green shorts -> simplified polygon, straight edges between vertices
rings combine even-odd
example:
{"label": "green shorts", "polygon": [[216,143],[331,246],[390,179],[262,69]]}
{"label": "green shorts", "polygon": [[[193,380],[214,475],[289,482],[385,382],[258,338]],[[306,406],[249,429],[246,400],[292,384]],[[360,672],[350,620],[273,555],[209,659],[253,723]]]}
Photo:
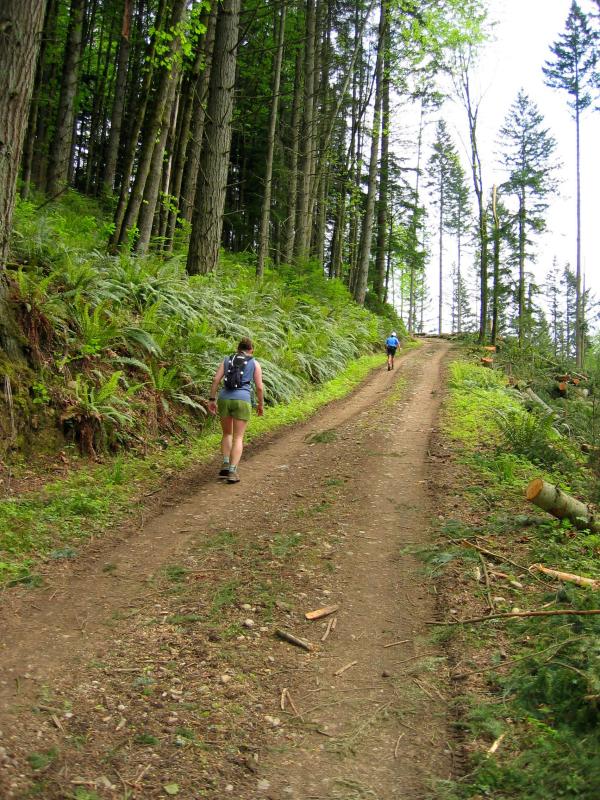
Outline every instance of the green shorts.
{"label": "green shorts", "polygon": [[232,418],[244,421],[249,421],[251,416],[251,404],[247,401],[236,399],[222,399],[218,398],[218,409],[220,417],[232,417]]}

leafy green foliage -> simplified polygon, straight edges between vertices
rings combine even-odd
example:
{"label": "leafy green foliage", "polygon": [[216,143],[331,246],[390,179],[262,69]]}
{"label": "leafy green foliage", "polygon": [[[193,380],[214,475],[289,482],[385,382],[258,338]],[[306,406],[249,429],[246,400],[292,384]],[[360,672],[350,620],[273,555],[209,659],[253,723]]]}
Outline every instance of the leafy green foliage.
{"label": "leafy green foliage", "polygon": [[[58,410],[58,415],[85,453],[91,454],[161,432],[205,423],[205,398],[219,361],[234,350],[240,337],[251,336],[263,368],[267,405],[287,403],[306,392],[310,386],[331,380],[359,356],[381,344],[385,323],[372,313],[355,305],[342,281],[325,279],[321,270],[311,263],[300,269],[269,270],[260,284],[256,284],[253,264],[245,263],[243,257],[223,258],[218,274],[188,278],[181,256],[140,258],[123,253],[116,257],[101,255],[97,205],[71,193],[39,212],[31,202],[21,201],[16,216],[15,252],[22,266],[13,275],[14,295],[20,306],[22,328],[45,371],[43,380],[36,377],[31,392],[38,402]],[[149,400],[155,414],[146,414]]]}
{"label": "leafy green foliage", "polygon": [[[598,646],[600,623],[596,616],[550,616],[520,620],[502,628],[504,647],[511,650],[508,661],[490,659],[488,676],[493,703],[479,697],[460,698],[464,709],[460,724],[466,734],[478,742],[478,751],[471,755],[468,773],[461,780],[438,783],[434,796],[439,800],[492,797],[498,800],[561,798],[596,798],[600,784],[599,747],[600,650]],[[451,520],[444,525],[445,537],[459,540],[475,534],[498,542],[489,549],[502,552],[522,542],[527,554],[510,555],[514,562],[501,568],[512,574],[515,560],[540,563],[582,575],[598,576],[597,560],[600,538],[596,533],[574,532],[568,523],[535,515],[514,514],[522,499],[523,488],[535,473],[566,488],[590,486],[590,475],[568,439],[568,429],[559,437],[554,416],[526,410],[513,393],[487,371],[464,362],[451,366],[451,398],[447,418],[450,433],[464,445],[462,460],[472,468],[472,484],[465,491],[465,498],[488,499],[487,512],[477,505],[477,527]],[[503,588],[521,608],[598,609],[600,591],[568,584],[514,588],[514,580],[527,583],[526,570]],[[462,562],[467,572],[473,551],[456,549],[445,542],[439,552],[427,555],[432,566],[441,566],[451,557]],[[490,640],[479,626],[469,632],[454,625],[454,635],[474,638],[477,633],[488,647]],[[500,735],[504,739],[495,754],[485,752]],[[487,413],[478,413],[482,403]]]}
{"label": "leafy green foliage", "polygon": [[567,452],[561,445],[560,439],[553,427],[554,419],[552,414],[535,410],[528,412],[521,409],[510,409],[503,412],[498,412],[496,419],[497,424],[502,434],[505,446],[516,455],[523,456],[535,464],[550,468],[562,463],[566,467],[569,459]]}

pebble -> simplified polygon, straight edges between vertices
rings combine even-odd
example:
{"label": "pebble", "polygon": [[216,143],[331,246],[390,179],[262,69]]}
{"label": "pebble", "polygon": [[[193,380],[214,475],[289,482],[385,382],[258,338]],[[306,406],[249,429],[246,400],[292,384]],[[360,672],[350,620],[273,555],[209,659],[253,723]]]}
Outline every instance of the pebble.
{"label": "pebble", "polygon": [[243,623],[244,627],[249,628],[253,628],[255,624],[254,620],[250,619],[246,619]]}
{"label": "pebble", "polygon": [[232,679],[232,676],[226,674],[222,674],[220,678],[221,682],[225,684],[229,683]]}

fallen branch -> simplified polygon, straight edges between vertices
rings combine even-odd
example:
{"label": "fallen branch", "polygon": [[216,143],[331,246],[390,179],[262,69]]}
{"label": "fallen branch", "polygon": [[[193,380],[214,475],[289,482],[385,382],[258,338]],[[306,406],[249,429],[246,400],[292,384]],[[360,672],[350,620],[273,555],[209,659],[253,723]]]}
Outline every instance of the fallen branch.
{"label": "fallen branch", "polygon": [[574,610],[569,610],[538,611],[520,612],[515,612],[492,614],[482,617],[477,617],[461,620],[454,620],[445,622],[433,621],[427,621],[426,624],[433,625],[445,625],[468,624],[482,622],[494,619],[504,619],[526,617],[536,617],[549,616],[570,615],[583,616],[600,614],[600,609],[584,610]]}
{"label": "fallen branch", "polygon": [[502,741],[505,737],[507,733],[502,733],[493,743],[490,747],[487,752],[489,755],[494,754],[497,750]]}
{"label": "fallen branch", "polygon": [[[528,572],[528,568],[525,566],[513,561],[507,557],[484,548],[466,539],[463,539],[459,541],[465,545],[473,548],[484,554],[501,562],[510,564],[523,572]],[[537,580],[543,583],[536,575],[531,575]]]}
{"label": "fallen branch", "polygon": [[486,563],[481,552],[478,552],[478,554],[482,567],[486,590],[486,594],[488,602],[488,607],[492,612],[495,608],[491,593],[489,575]]}
{"label": "fallen branch", "polygon": [[328,637],[331,631],[335,629],[337,622],[337,617],[333,617],[328,620],[326,630],[321,638],[321,642],[324,642]]}
{"label": "fallen branch", "polygon": [[402,732],[398,737],[398,738],[395,745],[394,752],[394,758],[398,758],[398,750],[400,743],[401,739],[405,736],[405,732]]}
{"label": "fallen branch", "polygon": [[556,655],[562,648],[575,641],[579,641],[584,637],[572,637],[560,642],[554,643],[548,647],[533,652],[529,652],[524,655],[512,659],[508,659],[499,663],[486,666],[478,669],[460,673],[454,673],[451,679],[463,679],[472,675],[479,674],[490,671],[494,671],[508,667],[511,667],[520,662],[537,657],[551,650],[554,651],[551,655]]}
{"label": "fallen branch", "polygon": [[358,661],[354,660],[341,668],[334,672],[334,676],[339,676],[352,667],[358,663]]}
{"label": "fallen branch", "polygon": [[298,637],[289,632],[282,629],[276,629],[275,634],[280,638],[290,643],[295,645],[308,651],[312,651],[314,649],[314,645],[308,641],[304,639]]}
{"label": "fallen branch", "polygon": [[393,642],[383,645],[383,649],[393,647],[402,644],[407,643],[411,640],[401,640]]}
{"label": "fallen branch", "polygon": [[339,604],[328,606],[312,611],[304,613],[307,620],[315,620],[320,619],[333,614],[339,610]]}
{"label": "fallen branch", "polygon": [[299,712],[295,705],[287,687],[282,690],[281,694],[280,705],[282,711],[285,711],[286,698],[289,703],[295,715],[302,720],[302,716]]}
{"label": "fallen branch", "polygon": [[534,570],[555,578],[562,581],[574,583],[583,587],[590,587],[596,589],[600,589],[600,580],[590,578],[566,572],[559,571],[554,569],[545,567],[540,564],[532,564],[529,570]]}

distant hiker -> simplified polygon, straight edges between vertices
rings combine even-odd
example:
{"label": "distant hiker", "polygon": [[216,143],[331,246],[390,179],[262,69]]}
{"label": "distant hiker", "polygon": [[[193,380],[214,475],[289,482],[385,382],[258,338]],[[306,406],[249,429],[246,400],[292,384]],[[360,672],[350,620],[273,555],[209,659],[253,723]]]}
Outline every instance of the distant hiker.
{"label": "distant hiker", "polygon": [[[222,431],[221,450],[224,462],[218,476],[227,479],[228,483],[239,483],[238,465],[242,456],[244,433],[251,414],[251,382],[255,386],[257,398],[257,415],[263,416],[263,386],[261,365],[253,358],[253,342],[248,338],[242,338],[236,353],[225,358],[219,367],[213,379],[210,392],[208,408],[209,412],[214,415],[218,409]],[[224,378],[224,387],[220,390],[217,403],[216,391],[219,385]]]}
{"label": "distant hiker", "polygon": [[400,344],[399,340],[395,331],[393,331],[390,336],[386,340],[387,364],[387,370],[389,371],[394,368],[394,358],[396,351]]}

